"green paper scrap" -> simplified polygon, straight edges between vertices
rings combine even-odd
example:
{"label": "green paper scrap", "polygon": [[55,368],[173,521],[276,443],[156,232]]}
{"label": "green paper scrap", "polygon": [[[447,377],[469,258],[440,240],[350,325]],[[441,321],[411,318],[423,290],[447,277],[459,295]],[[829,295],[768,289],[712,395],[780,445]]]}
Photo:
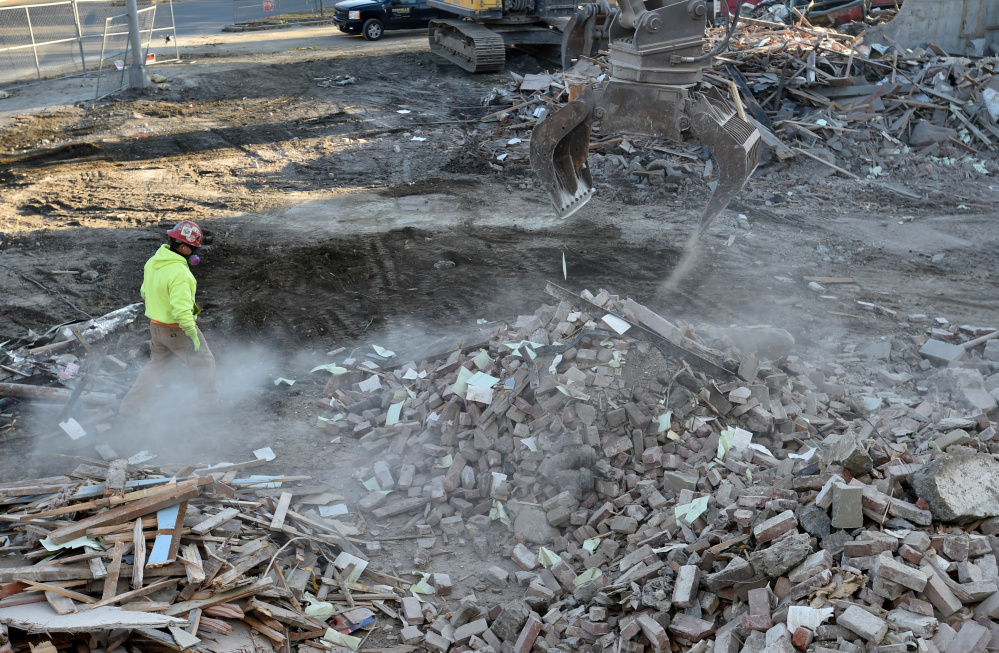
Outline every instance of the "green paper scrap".
{"label": "green paper scrap", "polygon": [[584,541],[582,545],[582,548],[589,553],[593,554],[600,542],[600,538],[592,538]]}
{"label": "green paper scrap", "polygon": [[477,324],[486,324],[490,321],[489,320],[482,318],[478,318],[476,321]]}
{"label": "green paper scrap", "polygon": [[454,394],[464,398],[467,391],[468,381],[475,375],[472,371],[464,367],[460,367],[458,373],[458,375],[451,389]]}
{"label": "green paper scrap", "polygon": [[333,363],[328,363],[330,364],[320,365],[315,367],[310,371],[314,373],[320,370],[324,370],[329,372],[335,376],[345,374],[349,371],[347,368],[340,367]]}
{"label": "green paper scrap", "polygon": [[477,372],[469,378],[466,385],[483,388],[492,388],[495,384],[500,382],[499,378],[491,376],[482,372]]}
{"label": "green paper scrap", "polygon": [[401,412],[405,402],[399,402],[389,406],[386,417],[386,426],[391,426],[396,424],[400,421]]}
{"label": "green paper scrap", "polygon": [[380,356],[384,358],[391,358],[395,356],[395,352],[388,350],[377,345],[372,345],[375,352]]}
{"label": "green paper scrap", "polygon": [[563,272],[564,280],[567,280],[567,267],[565,255],[564,250],[562,253],[562,268]]}
{"label": "green paper scrap", "polygon": [[706,511],[708,506],[708,497],[704,496],[693,500],[691,503],[679,505],[674,508],[675,517],[678,519],[683,518],[689,523],[692,523]]}
{"label": "green paper scrap", "polygon": [[305,615],[326,618],[330,617],[338,611],[334,604],[322,601],[312,594],[304,591],[302,597],[305,602],[309,604],[303,611]]}
{"label": "green paper scrap", "polygon": [[48,536],[40,542],[46,550],[53,552],[65,549],[69,549],[86,547],[98,550],[102,550],[100,543],[93,539],[83,536],[60,545],[53,544]]}
{"label": "green paper scrap", "polygon": [[670,429],[672,416],[672,411],[667,411],[666,413],[659,415],[658,422],[657,433],[662,433]]}
{"label": "green paper scrap", "polygon": [[435,466],[436,468],[441,469],[449,469],[453,463],[453,458],[452,454],[448,454],[440,459],[438,463]]}
{"label": "green paper scrap", "polygon": [[504,343],[500,346],[506,347],[512,351],[515,355],[519,355],[519,351],[522,346],[532,360],[536,357],[536,353],[532,349],[532,348],[536,349],[542,347],[543,345],[539,343],[535,343],[527,340],[523,340],[517,343]]}
{"label": "green paper scrap", "polygon": [[473,360],[473,362],[480,370],[485,368],[492,360],[487,351],[482,349],[476,356]]}
{"label": "green paper scrap", "polygon": [[413,595],[422,602],[426,600],[419,594],[436,594],[436,589],[428,583],[431,574],[417,571],[413,571],[412,574],[421,576],[421,580],[410,586],[410,590]]}
{"label": "green paper scrap", "polygon": [[557,384],[556,388],[564,394],[572,398],[580,399],[584,401],[589,401],[589,396],[577,390],[571,386],[565,386],[561,384]]}
{"label": "green paper scrap", "polygon": [[345,635],[337,631],[332,628],[328,628],[321,640],[333,646],[345,646],[349,648],[353,651],[357,651],[363,639],[349,635]]}
{"label": "green paper scrap", "polygon": [[508,516],[503,505],[500,501],[494,499],[492,508],[489,515],[491,520],[500,520],[504,525],[509,526],[511,525],[511,521]]}
{"label": "green paper scrap", "polygon": [[293,386],[296,381],[294,380],[283,378],[278,378],[274,381],[274,385],[277,386],[283,383],[289,386]]}
{"label": "green paper scrap", "polygon": [[556,553],[542,546],[539,550],[538,559],[544,568],[548,568],[556,564],[562,560]]}
{"label": "green paper scrap", "polygon": [[383,490],[381,489],[376,477],[373,477],[362,483],[363,486],[370,491],[375,492],[375,491],[380,492],[384,495],[390,494],[391,490]]}
{"label": "green paper scrap", "polygon": [[590,568],[574,578],[573,582],[574,586],[578,587],[589,581],[594,580],[602,575],[602,571],[598,568]]}

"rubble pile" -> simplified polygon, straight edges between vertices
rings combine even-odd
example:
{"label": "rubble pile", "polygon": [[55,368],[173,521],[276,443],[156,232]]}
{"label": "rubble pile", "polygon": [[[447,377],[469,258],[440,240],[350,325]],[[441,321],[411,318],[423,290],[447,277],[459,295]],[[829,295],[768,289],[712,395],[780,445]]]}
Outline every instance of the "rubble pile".
{"label": "rubble pile", "polygon": [[[407,611],[403,641],[437,651],[768,651],[984,651],[999,634],[999,574],[995,546],[999,545],[999,463],[994,458],[996,408],[958,408],[936,392],[876,410],[848,384],[835,364],[812,368],[794,355],[791,334],[772,328],[703,331],[670,322],[639,304],[606,292],[573,294],[550,283],[546,290],[559,301],[507,325],[398,355],[383,350],[325,366],[333,374],[319,403],[325,430],[336,437],[353,436],[370,461],[357,470],[368,491],[356,508],[382,530],[419,535],[413,565],[434,580],[449,567],[440,547],[470,546],[483,560],[475,590],[458,597],[449,578],[438,586],[436,616]],[[492,606],[487,593],[518,587],[523,597]],[[959,361],[932,373],[964,372]]]}
{"label": "rubble pile", "polygon": [[235,464],[156,467],[143,464],[149,457],[117,458],[115,452],[104,449],[110,460],[75,459],[82,463],[68,475],[0,485],[4,513],[0,515],[0,651],[117,650],[231,651],[241,644],[226,644],[236,628],[258,632],[255,650],[288,650],[294,644],[300,653],[357,649],[372,627],[376,612],[394,619],[411,583],[369,568],[367,556],[329,520],[316,513],[316,506],[338,499],[324,487],[287,485],[310,477],[258,475],[244,471],[267,464],[268,457]]}
{"label": "rubble pile", "polygon": [[[956,167],[974,175],[994,174],[999,168],[991,154],[999,140],[999,81],[995,77],[997,57],[952,57],[931,44],[926,50],[864,44],[864,33],[856,36],[817,26],[798,16],[790,25],[745,17],[735,32],[728,51],[714,58],[713,67],[705,72],[704,81],[733,100],[763,134],[766,150],[763,163],[805,157],[828,167],[831,172],[855,179],[889,177],[910,165]],[[520,76],[515,74],[510,90],[496,89],[482,101],[488,104],[512,103],[482,117],[476,131],[493,131],[492,139],[482,139],[480,147],[496,170],[515,162],[527,163],[531,128],[574,96],[573,86],[599,84],[610,77],[606,56],[598,60],[583,59],[565,73]],[[595,132],[591,146],[591,168],[625,169],[638,180],[677,186],[677,178],[693,174],[710,179],[713,168],[700,146],[667,146],[656,140]],[[709,46],[723,38],[724,28],[713,29]]]}

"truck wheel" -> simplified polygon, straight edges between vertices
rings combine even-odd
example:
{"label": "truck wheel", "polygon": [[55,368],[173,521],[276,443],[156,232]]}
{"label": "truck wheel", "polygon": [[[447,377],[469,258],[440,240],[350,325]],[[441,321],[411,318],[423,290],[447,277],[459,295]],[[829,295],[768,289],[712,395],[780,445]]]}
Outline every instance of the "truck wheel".
{"label": "truck wheel", "polygon": [[378,19],[367,19],[363,25],[362,30],[363,37],[367,40],[372,41],[376,41],[383,37],[384,31],[383,23]]}

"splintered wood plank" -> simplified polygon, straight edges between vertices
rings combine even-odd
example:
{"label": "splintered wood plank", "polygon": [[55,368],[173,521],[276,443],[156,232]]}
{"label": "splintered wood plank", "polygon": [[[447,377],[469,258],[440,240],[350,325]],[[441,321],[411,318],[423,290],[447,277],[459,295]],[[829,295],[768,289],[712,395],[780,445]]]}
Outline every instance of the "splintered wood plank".
{"label": "splintered wood plank", "polygon": [[197,545],[192,543],[185,546],[180,558],[185,561],[185,565],[187,578],[190,584],[200,584],[205,582],[206,578],[206,574],[203,561]]}
{"label": "splintered wood plank", "polygon": [[147,586],[105,599],[88,607],[90,609],[118,603],[127,602],[137,598],[142,597],[179,582],[181,578],[173,578],[157,582]]}
{"label": "splintered wood plank", "polygon": [[145,536],[142,529],[142,520],[137,518],[133,533],[133,552],[134,556],[132,580],[131,585],[134,589],[138,589],[142,587],[144,570],[146,558],[146,545]]}
{"label": "splintered wood plank", "polygon": [[212,586],[219,588],[232,584],[241,578],[243,574],[252,569],[261,563],[268,561],[274,553],[274,547],[268,546],[250,556],[245,557],[237,561],[230,570],[214,579],[212,582]]}
{"label": "splintered wood plank", "polygon": [[106,473],[104,493],[105,497],[118,496],[123,496],[125,493],[125,487],[127,480],[127,469],[128,463],[127,459],[118,459],[111,462]]}
{"label": "splintered wood plank", "polygon": [[247,615],[242,621],[246,624],[269,639],[275,644],[279,646],[283,646],[287,638],[282,634]]}
{"label": "splintered wood plank", "polygon": [[285,519],[288,513],[292,497],[292,493],[284,492],[280,496],[270,527],[275,530],[279,530],[283,527]]}
{"label": "splintered wood plank", "polygon": [[157,493],[139,500],[119,506],[52,531],[49,535],[50,541],[55,544],[64,544],[86,534],[88,529],[125,523],[149,514],[163,508],[198,496],[199,492],[198,485],[194,482],[164,487]]}
{"label": "splintered wood plank", "polygon": [[213,529],[222,524],[234,518],[240,514],[240,510],[233,508],[226,508],[191,528],[192,533],[198,535],[205,535]]}
{"label": "splintered wood plank", "polygon": [[57,614],[62,615],[76,613],[77,609],[72,599],[66,596],[57,593],[53,591],[45,591],[45,597],[51,607]]}
{"label": "splintered wood plank", "polygon": [[124,542],[116,542],[111,563],[108,568],[108,574],[105,582],[102,596],[102,600],[106,600],[112,598],[116,593],[125,546]]}
{"label": "splintered wood plank", "polygon": [[273,580],[269,578],[261,578],[256,583],[221,592],[215,592],[210,598],[204,599],[179,602],[173,604],[163,614],[170,616],[175,616],[187,613],[195,609],[203,609],[217,604],[230,602],[266,591],[273,586]]}
{"label": "splintered wood plank", "polygon": [[[43,590],[47,592],[51,592],[71,599],[85,603],[95,603],[94,599],[86,595],[71,591],[65,588],[44,583],[27,580],[19,579],[19,581]],[[81,583],[70,583],[76,585]]]}

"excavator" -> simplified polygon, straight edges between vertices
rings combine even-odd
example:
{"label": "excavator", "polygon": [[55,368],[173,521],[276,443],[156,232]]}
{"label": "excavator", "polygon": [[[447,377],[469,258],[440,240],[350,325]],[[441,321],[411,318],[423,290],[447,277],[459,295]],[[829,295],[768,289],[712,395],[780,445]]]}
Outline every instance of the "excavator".
{"label": "excavator", "polygon": [[643,135],[680,143],[688,131],[705,144],[717,163],[718,181],[692,238],[697,239],[742,188],[758,164],[762,150],[762,136],[756,126],[740,118],[732,104],[713,88],[706,92],[699,89],[704,69],[713,57],[726,48],[740,16],[738,3],[723,40],[710,51],[704,51],[709,2],[705,0],[619,0],[619,7],[611,8],[601,3],[590,4],[574,18],[565,38],[564,58],[586,52],[606,38],[611,69],[608,81],[587,85],[570,102],[538,123],[533,130],[530,148],[530,163],[550,196],[557,215],[565,218],[577,211],[593,196],[595,189],[587,162],[592,124],[599,121],[602,134]]}
{"label": "excavator", "polygon": [[[451,14],[456,17],[431,20],[428,27],[430,49],[436,54],[472,73],[497,72],[504,68],[507,46],[514,46],[540,56],[564,63],[579,55],[596,56],[600,47],[606,45],[606,39],[601,40],[611,15],[607,0],[597,0],[602,11],[590,10],[598,4],[586,5],[577,10],[577,0],[428,0],[427,5]],[[570,34],[574,35],[571,41],[566,40]]]}

